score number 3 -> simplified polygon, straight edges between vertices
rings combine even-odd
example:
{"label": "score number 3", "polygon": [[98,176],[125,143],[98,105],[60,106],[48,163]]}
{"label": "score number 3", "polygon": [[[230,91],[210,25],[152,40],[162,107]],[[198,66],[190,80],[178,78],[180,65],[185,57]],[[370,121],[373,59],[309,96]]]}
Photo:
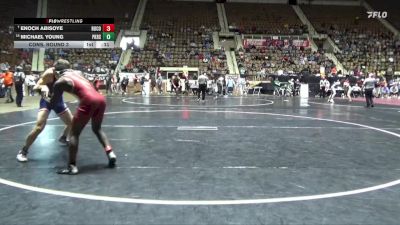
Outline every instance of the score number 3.
{"label": "score number 3", "polygon": [[114,28],[114,24],[103,24],[103,32],[114,32],[115,26]]}

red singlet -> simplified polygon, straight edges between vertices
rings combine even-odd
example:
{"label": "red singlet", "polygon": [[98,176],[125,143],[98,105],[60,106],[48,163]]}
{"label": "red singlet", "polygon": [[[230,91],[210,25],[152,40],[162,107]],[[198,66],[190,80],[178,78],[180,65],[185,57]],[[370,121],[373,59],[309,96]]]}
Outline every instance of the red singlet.
{"label": "red singlet", "polygon": [[78,71],[66,71],[62,77],[69,79],[73,84],[73,88],[72,93],[78,97],[80,101],[79,105],[73,119],[73,122],[82,124],[86,125],[91,118],[93,122],[101,123],[102,122],[106,106],[106,102],[104,96],[103,96],[97,92],[90,82],[81,76]]}

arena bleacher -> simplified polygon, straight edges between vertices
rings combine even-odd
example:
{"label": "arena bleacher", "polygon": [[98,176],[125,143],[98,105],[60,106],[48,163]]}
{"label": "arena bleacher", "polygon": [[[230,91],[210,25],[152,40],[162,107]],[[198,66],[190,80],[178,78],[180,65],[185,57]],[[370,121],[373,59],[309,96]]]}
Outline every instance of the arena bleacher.
{"label": "arena bleacher", "polygon": [[307,33],[307,29],[301,22],[293,10],[290,5],[276,4],[244,3],[227,3],[225,7],[230,28],[232,31],[236,31],[242,34],[300,34]]}
{"label": "arena bleacher", "polygon": [[184,66],[197,67],[202,71],[217,71],[226,73],[226,61],[225,52],[218,50],[214,50],[212,33],[219,30],[217,11],[214,3],[194,2],[177,2],[154,0],[150,0],[147,5],[142,24],[142,29],[148,30],[148,36],[147,41],[143,50],[136,50],[132,55],[129,67],[144,66],[144,67],[155,66],[179,67]]}
{"label": "arena bleacher", "polygon": [[398,70],[400,65],[398,59],[399,43],[394,39],[394,35],[375,19],[369,19],[366,13],[366,9],[360,6],[330,6],[302,5],[301,8],[315,28],[319,33],[328,34],[339,48],[342,52],[336,52],[336,56],[346,69],[353,71],[365,70],[370,71],[378,71],[390,69],[394,70]]}
{"label": "arena bleacher", "polygon": [[[132,72],[154,70],[159,67],[194,67],[209,74],[229,74],[228,61],[226,53],[227,49],[215,47],[219,43],[214,43],[215,37],[222,29],[216,4],[211,2],[174,1],[148,0],[146,5],[139,29],[147,31],[146,40],[142,48],[133,47],[128,61],[121,67],[125,71]],[[242,40],[248,38],[248,35],[282,36],[288,42],[270,43],[263,47],[245,46],[233,49],[238,71],[252,79],[263,79],[271,74],[297,74],[306,69],[311,74],[318,74],[322,66],[328,74],[333,70],[336,75],[337,69],[333,59],[326,54],[325,39],[312,39],[308,34],[308,28],[302,22],[290,4],[272,4],[237,2],[228,2],[223,4],[226,14],[228,30],[223,32],[232,32],[236,35],[242,35]],[[299,5],[304,14],[319,34],[326,34],[340,50],[332,52],[348,74],[358,75],[370,72],[385,71],[390,74],[400,70],[400,41],[379,20],[366,18],[366,9],[362,6],[351,6],[303,4]],[[47,0],[47,13],[49,17],[111,17],[115,19],[116,31],[130,30],[141,0],[126,1],[102,0],[99,5],[90,0],[75,1],[69,0],[63,1]],[[14,49],[12,45],[13,34],[12,21],[7,14],[12,14],[16,17],[35,17],[37,5],[37,1],[23,0],[17,3],[12,1],[2,1],[0,7],[0,47],[2,52],[0,62],[7,62],[11,65],[24,65],[29,71],[32,49]],[[59,58],[65,58],[71,61],[75,68],[89,71],[96,65],[109,66],[119,63],[123,50],[118,47],[114,49],[45,49],[44,68],[51,66]],[[376,0],[371,0],[367,2],[374,8],[388,11],[388,21],[398,28],[398,9],[394,7],[381,8]],[[306,47],[293,46],[290,41],[299,37],[307,37],[311,44]],[[315,43],[316,48],[312,49],[311,43]],[[396,4],[393,0],[387,4]],[[21,4],[27,7],[16,7]]]}

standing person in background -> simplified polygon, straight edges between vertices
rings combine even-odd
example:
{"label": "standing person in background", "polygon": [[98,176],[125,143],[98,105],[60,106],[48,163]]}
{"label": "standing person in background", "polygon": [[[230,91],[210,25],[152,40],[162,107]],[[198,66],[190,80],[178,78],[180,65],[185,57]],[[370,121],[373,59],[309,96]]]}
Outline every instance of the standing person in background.
{"label": "standing person in background", "polygon": [[5,90],[4,81],[3,83],[4,79],[3,78],[4,76],[1,72],[0,75],[0,98],[3,98],[5,95]]}
{"label": "standing person in background", "polygon": [[124,76],[121,82],[122,94],[122,95],[126,95],[127,93],[127,88],[129,81],[130,80],[126,77],[128,76]]}
{"label": "standing person in background", "polygon": [[193,83],[192,81],[191,87],[190,87],[192,91],[192,94],[195,96],[197,96],[198,90],[198,85],[197,78],[196,81],[195,79]]}
{"label": "standing person in background", "polygon": [[145,85],[146,79],[144,74],[140,79],[141,90],[141,94],[145,96],[147,95],[145,88]]}
{"label": "standing person in background", "polygon": [[218,90],[217,79],[216,79],[212,81],[212,87],[213,91],[212,92],[214,96],[214,99],[217,99],[218,97]]}
{"label": "standing person in background", "polygon": [[207,77],[206,73],[204,73],[198,77],[198,81],[197,81],[199,86],[198,95],[198,101],[200,101],[200,92],[202,96],[201,100],[204,102],[205,100],[205,95],[207,88],[208,77]]}
{"label": "standing person in background", "polygon": [[121,93],[121,76],[120,78],[119,74],[117,74],[116,79],[116,92],[117,94]]}
{"label": "standing person in background", "polygon": [[22,68],[21,66],[17,66],[16,69],[16,71],[14,75],[14,81],[16,93],[16,101],[17,107],[22,107],[23,93],[23,85],[25,81],[25,74],[22,70]]}
{"label": "standing person in background", "polygon": [[220,76],[217,81],[218,93],[220,96],[223,94],[224,78],[224,76]]}
{"label": "standing person in background", "polygon": [[13,79],[13,73],[8,69],[10,68],[6,68],[3,78],[5,80],[3,81],[6,91],[6,99],[7,97],[6,103],[10,103],[14,102],[14,100],[12,94]]}
{"label": "standing person in background", "polygon": [[336,91],[340,85],[340,83],[341,85],[340,80],[338,80],[334,82],[331,87],[331,94],[328,99],[328,103],[329,102],[333,104],[334,103],[334,99],[336,95],[337,92]]}
{"label": "standing person in background", "polygon": [[94,77],[93,84],[93,88],[94,86],[95,90],[99,92],[99,84],[100,80],[99,82],[99,76],[96,74]]}
{"label": "standing person in background", "polygon": [[111,79],[111,94],[113,94],[117,93],[117,87],[116,82],[117,78],[116,75],[112,74]]}
{"label": "standing person in background", "polygon": [[366,102],[366,106],[367,108],[372,107],[374,107],[373,100],[373,91],[377,83],[376,79],[375,78],[373,73],[369,74],[369,77],[364,80],[363,85],[364,90],[365,94]]}
{"label": "standing person in background", "polygon": [[185,95],[188,95],[189,93],[190,88],[189,79],[188,75],[185,75],[184,78],[185,91]]}
{"label": "standing person in background", "polygon": [[156,82],[157,87],[158,91],[158,95],[162,94],[163,92],[162,88],[163,80],[161,74],[159,74],[157,79]]}
{"label": "standing person in background", "polygon": [[328,82],[325,77],[322,77],[320,81],[320,97],[325,98],[326,96],[326,94],[329,88],[330,82],[329,84],[329,80]]}
{"label": "standing person in background", "polygon": [[344,94],[348,99],[350,103],[352,101],[351,94],[351,89],[350,82],[348,78],[347,77],[343,84]]}
{"label": "standing person in background", "polygon": [[244,78],[239,78],[238,81],[239,92],[240,96],[245,95],[243,94],[247,94],[245,91],[246,82]]}
{"label": "standing person in background", "polygon": [[236,84],[235,83],[235,82],[232,77],[229,77],[227,83],[227,91],[229,95],[232,95],[233,93],[234,88]]}
{"label": "standing person in background", "polygon": [[112,93],[111,87],[112,81],[112,70],[110,70],[109,69],[108,74],[106,78],[106,93],[108,96],[109,92]]}
{"label": "standing person in background", "polygon": [[26,74],[25,82],[28,88],[28,95],[30,96],[34,96],[34,89],[33,89],[35,85],[35,78],[32,74],[28,74],[27,76]]}
{"label": "standing person in background", "polygon": [[181,89],[180,80],[179,76],[177,74],[173,76],[172,81],[172,86],[177,96],[179,95]]}

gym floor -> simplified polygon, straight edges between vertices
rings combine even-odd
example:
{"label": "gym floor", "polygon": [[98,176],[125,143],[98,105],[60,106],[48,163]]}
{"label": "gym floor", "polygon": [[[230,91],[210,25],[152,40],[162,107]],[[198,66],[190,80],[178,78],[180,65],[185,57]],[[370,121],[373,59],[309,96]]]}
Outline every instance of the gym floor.
{"label": "gym floor", "polygon": [[[0,224],[116,225],[125,224],[260,224],[287,225],[292,224],[323,225],[398,225],[400,220],[400,106],[377,105],[373,108],[365,108],[362,102],[349,102],[338,98],[333,105],[319,99],[284,98],[269,96],[230,97],[214,99],[208,95],[205,103],[198,103],[194,97],[170,97],[154,96],[149,98],[139,97],[109,97],[103,128],[109,138],[118,157],[116,169],[108,169],[106,155],[88,125],[82,134],[78,156],[79,176],[56,175],[57,168],[65,166],[68,158],[67,148],[56,141],[63,127],[62,122],[52,114],[45,129],[30,149],[28,163],[18,163],[15,157],[35,121],[37,109],[0,114],[0,152],[2,159],[0,170]],[[69,104],[73,113],[77,105],[76,101]]]}

